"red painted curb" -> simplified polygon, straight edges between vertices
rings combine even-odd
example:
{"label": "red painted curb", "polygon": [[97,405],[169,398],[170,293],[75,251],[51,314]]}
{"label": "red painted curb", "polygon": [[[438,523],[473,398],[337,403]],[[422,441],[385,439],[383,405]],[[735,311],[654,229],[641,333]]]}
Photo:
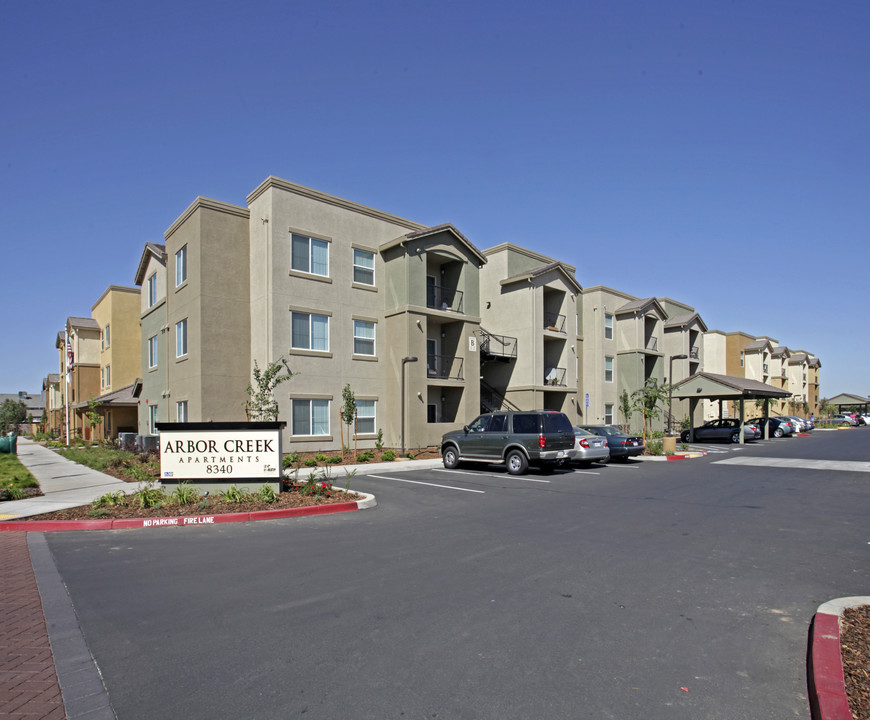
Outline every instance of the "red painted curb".
{"label": "red painted curb", "polygon": [[839,616],[816,612],[811,630],[808,675],[811,717],[815,720],[853,720],[846,694],[840,644]]}
{"label": "red painted curb", "polygon": [[109,520],[65,520],[4,521],[0,522],[0,531],[31,531],[35,532],[58,531],[126,529],[139,528],[180,527],[273,519],[354,511],[359,509],[358,501],[297,508],[288,508],[241,513],[228,513],[211,515],[121,519]]}
{"label": "red painted curb", "polygon": [[667,456],[666,460],[669,461],[686,460],[687,458],[686,456],[682,455],[676,455],[672,456]]}

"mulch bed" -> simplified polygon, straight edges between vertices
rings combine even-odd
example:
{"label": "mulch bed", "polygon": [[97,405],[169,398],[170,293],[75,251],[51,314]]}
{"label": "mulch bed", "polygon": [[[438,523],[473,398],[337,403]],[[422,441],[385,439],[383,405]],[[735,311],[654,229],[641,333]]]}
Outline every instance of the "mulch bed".
{"label": "mulch bed", "polygon": [[847,696],[851,713],[856,720],[864,720],[870,717],[870,604],[859,607],[846,609],[843,614],[841,625],[841,650]]}

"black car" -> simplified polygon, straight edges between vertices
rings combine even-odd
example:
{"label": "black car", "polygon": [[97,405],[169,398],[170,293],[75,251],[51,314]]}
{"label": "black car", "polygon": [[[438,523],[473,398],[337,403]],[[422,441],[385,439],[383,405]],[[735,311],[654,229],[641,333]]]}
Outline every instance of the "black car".
{"label": "black car", "polygon": [[567,416],[563,412],[543,411],[498,412],[481,415],[464,428],[446,433],[442,438],[441,451],[444,467],[448,469],[456,468],[461,461],[473,461],[489,463],[505,463],[509,473],[516,475],[525,473],[529,465],[534,465],[545,471],[549,470],[572,459],[574,455],[575,432]]}
{"label": "black car", "polygon": [[629,434],[616,427],[607,425],[580,425],[579,427],[587,431],[607,438],[611,459],[625,462],[630,458],[644,453],[645,447],[642,437]]}

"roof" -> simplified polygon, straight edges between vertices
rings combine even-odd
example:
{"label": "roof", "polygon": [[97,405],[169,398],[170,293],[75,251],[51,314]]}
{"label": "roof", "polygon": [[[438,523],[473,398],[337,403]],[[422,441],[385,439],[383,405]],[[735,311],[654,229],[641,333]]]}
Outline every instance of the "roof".
{"label": "roof", "polygon": [[[93,399],[102,406],[120,407],[137,405],[137,401],[133,395],[133,391],[134,385],[132,384]],[[90,401],[83,401],[72,405],[73,408],[81,408],[88,407]]]}
{"label": "roof", "polygon": [[744,351],[750,351],[762,349],[766,347],[772,347],[770,341],[766,339],[758,339],[754,341],[749,343],[744,349]]}
{"label": "roof", "polygon": [[772,349],[772,356],[776,357],[777,356],[784,355],[789,356],[791,351],[785,346],[778,346],[773,348]]}
{"label": "roof", "polygon": [[502,286],[514,283],[531,280],[544,275],[553,271],[560,272],[577,294],[582,293],[582,288],[576,280],[568,265],[559,261],[555,261],[532,269],[505,279],[499,282]]}
{"label": "roof", "polygon": [[616,309],[616,314],[623,314],[633,312],[639,312],[647,310],[649,308],[655,308],[663,318],[667,315],[655,296],[643,299],[638,299],[630,302]]}
{"label": "roof", "polygon": [[705,372],[699,372],[676,384],[672,391],[672,397],[679,399],[704,398],[740,398],[747,399],[770,398],[783,398],[790,397],[792,393],[755,380],[741,377],[729,376]]}
{"label": "roof", "polygon": [[799,353],[790,357],[790,361],[789,359],[789,364],[800,364],[808,360],[808,355],[805,353]]}
{"label": "roof", "polygon": [[485,264],[487,260],[480,250],[473,245],[469,240],[450,223],[446,223],[435,226],[427,227],[423,229],[406,234],[386,243],[382,244],[379,248],[381,252],[411,240],[416,240],[446,232],[453,235],[458,241],[463,246],[470,252],[481,265]]}
{"label": "roof", "polygon": [[684,327],[695,321],[699,324],[704,332],[708,331],[706,325],[697,312],[693,312],[673,316],[663,323],[665,328]]}
{"label": "roof", "polygon": [[870,399],[858,395],[847,393],[842,393],[828,400],[829,403],[836,405],[865,404],[870,403]]}
{"label": "roof", "polygon": [[99,330],[100,326],[94,318],[67,317],[67,323],[70,328]]}
{"label": "roof", "polygon": [[139,287],[144,281],[144,275],[147,269],[149,260],[153,257],[165,264],[166,258],[166,253],[165,244],[146,242],[134,279],[134,283]]}

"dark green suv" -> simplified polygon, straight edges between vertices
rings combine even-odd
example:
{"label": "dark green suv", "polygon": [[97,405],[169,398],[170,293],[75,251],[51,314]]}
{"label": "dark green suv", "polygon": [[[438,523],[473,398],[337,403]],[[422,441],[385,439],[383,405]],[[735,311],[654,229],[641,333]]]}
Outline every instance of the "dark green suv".
{"label": "dark green suv", "polygon": [[516,475],[525,473],[530,464],[545,470],[549,470],[572,459],[574,452],[575,431],[565,413],[554,411],[522,411],[518,412],[498,412],[482,415],[462,429],[446,433],[441,440],[441,451],[444,467],[450,469],[456,468],[462,461],[473,461],[491,463],[505,463],[509,473]]}

